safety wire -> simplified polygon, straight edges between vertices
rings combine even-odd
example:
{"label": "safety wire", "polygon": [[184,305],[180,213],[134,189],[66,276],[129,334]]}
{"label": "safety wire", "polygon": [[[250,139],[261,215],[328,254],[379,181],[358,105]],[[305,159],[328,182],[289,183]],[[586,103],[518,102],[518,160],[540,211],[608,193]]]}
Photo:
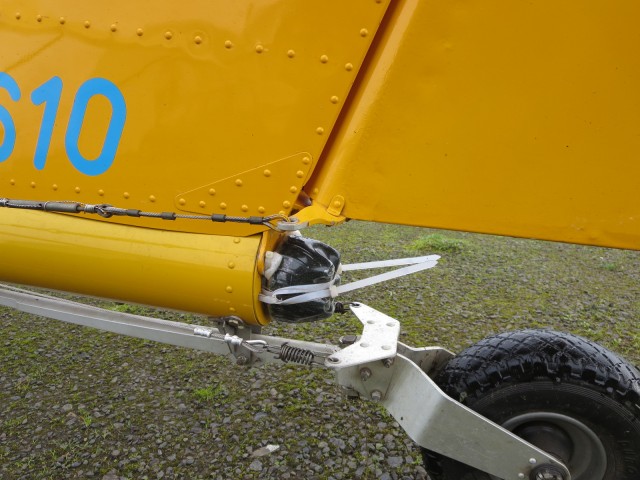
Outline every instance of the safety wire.
{"label": "safety wire", "polygon": [[4,198],[0,198],[0,207],[46,211],[46,212],[78,214],[82,213],[99,215],[104,218],[109,218],[113,216],[141,217],[154,218],[165,220],[187,219],[192,220],[204,220],[222,223],[226,222],[239,223],[244,223],[252,225],[263,225],[277,231],[276,221],[290,222],[290,218],[282,214],[275,214],[267,216],[253,216],[245,217],[220,214],[204,215],[191,215],[172,212],[147,212],[135,209],[118,208],[108,204],[100,204],[94,205],[68,201],[45,201],[19,200]]}

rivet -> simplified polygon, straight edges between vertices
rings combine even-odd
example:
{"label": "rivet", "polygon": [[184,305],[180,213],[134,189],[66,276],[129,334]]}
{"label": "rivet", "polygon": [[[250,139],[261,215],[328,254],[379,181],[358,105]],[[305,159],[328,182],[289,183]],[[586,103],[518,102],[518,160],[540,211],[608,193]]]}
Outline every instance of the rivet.
{"label": "rivet", "polygon": [[263,175],[266,177],[270,177],[271,175],[271,171],[268,169],[266,169],[263,171]]}
{"label": "rivet", "polygon": [[171,31],[166,31],[164,35],[165,39],[170,40],[172,39],[173,35]]}
{"label": "rivet", "polygon": [[81,191],[80,187],[75,187],[74,191],[76,192],[74,193],[80,193]]}
{"label": "rivet", "polygon": [[333,202],[333,204],[334,208],[338,208],[342,205],[340,201],[337,200]]}
{"label": "rivet", "polygon": [[53,190],[56,191],[58,190],[58,186],[57,184],[53,184],[52,187]]}
{"label": "rivet", "polygon": [[233,288],[231,286],[227,286],[225,290],[226,290],[227,293],[231,293],[233,292]]}
{"label": "rivet", "polygon": [[324,128],[320,127],[318,127],[317,129],[316,127],[316,132],[318,135],[322,135],[324,132]]}
{"label": "rivet", "polygon": [[213,188],[210,188],[208,193],[209,193],[210,196],[215,196],[216,192],[217,191]]}
{"label": "rivet", "polygon": [[327,63],[329,59],[327,55],[322,55],[320,58],[321,63]]}
{"label": "rivet", "polygon": [[369,33],[367,29],[366,28],[362,28],[360,31],[360,36],[362,37],[366,37],[368,34]]}
{"label": "rivet", "polygon": [[117,30],[117,24],[113,23],[110,27],[111,32],[116,32]]}
{"label": "rivet", "polygon": [[226,40],[224,43],[225,48],[230,49],[233,47],[233,43],[229,40]]}
{"label": "rivet", "polygon": [[369,343],[364,342],[360,343],[360,346],[363,348],[367,348],[371,345],[367,344]]}
{"label": "rivet", "polygon": [[66,22],[66,21],[65,17],[60,17],[59,20],[60,25],[64,25]]}
{"label": "rivet", "polygon": [[279,215],[286,215],[286,212],[283,210],[281,210],[277,213],[279,213]]}
{"label": "rivet", "polygon": [[123,196],[125,199],[129,199],[130,197],[130,196],[129,192],[125,192],[124,191]]}
{"label": "rivet", "polygon": [[283,204],[282,204],[284,208],[288,208],[287,209],[291,207],[291,203],[288,201],[284,201]]}
{"label": "rivet", "polygon": [[303,157],[302,162],[302,163],[306,165],[310,164],[311,160],[310,157]]}
{"label": "rivet", "polygon": [[295,51],[293,50],[288,50],[287,55],[290,58],[294,58],[295,56]]}
{"label": "rivet", "polygon": [[384,350],[390,350],[391,348],[391,346],[389,345],[383,345],[381,348]]}
{"label": "rivet", "polygon": [[331,103],[336,104],[339,102],[339,98],[336,96],[332,96],[330,99]]}
{"label": "rivet", "polygon": [[104,196],[104,192],[105,194],[104,190],[100,189],[98,191],[98,195],[100,196]]}
{"label": "rivet", "polygon": [[249,209],[250,208],[246,205],[242,205],[241,208],[241,209],[243,212],[247,212]]}
{"label": "rivet", "polygon": [[299,189],[295,186],[291,186],[289,190],[292,193],[296,193],[298,190]]}
{"label": "rivet", "polygon": [[15,183],[15,179],[10,179],[10,183],[12,186],[15,185],[16,181]]}
{"label": "rivet", "polygon": [[197,44],[201,44],[202,42],[202,37],[198,36],[197,36],[194,38],[194,42]]}
{"label": "rivet", "polygon": [[235,185],[239,187],[241,187],[243,185],[243,181],[240,179],[236,179],[235,181]]}
{"label": "rivet", "polygon": [[529,461],[530,464],[535,465],[537,462],[538,461],[534,458],[530,458]]}
{"label": "rivet", "polygon": [[150,195],[149,197],[149,201],[151,202],[155,202],[156,201],[156,197],[154,195]]}
{"label": "rivet", "polygon": [[227,204],[223,202],[219,204],[219,208],[222,210],[226,210],[227,206]]}
{"label": "rivet", "polygon": [[264,207],[263,206],[259,206],[258,208],[258,212],[262,214],[263,213],[266,211]]}
{"label": "rivet", "polygon": [[84,22],[84,27],[88,29],[89,27],[90,29],[91,23],[91,22],[87,20],[87,21]]}
{"label": "rivet", "polygon": [[345,64],[345,69],[348,71],[352,71],[353,69],[353,64],[349,63]]}
{"label": "rivet", "polygon": [[206,202],[204,201],[200,201],[199,204],[200,208],[205,208],[206,206]]}
{"label": "rivet", "polygon": [[136,35],[139,36],[143,36],[144,32],[142,28],[138,28],[136,31]]}
{"label": "rivet", "polygon": [[184,198],[180,198],[178,201],[179,205],[184,206],[186,204],[186,200]]}
{"label": "rivet", "polygon": [[229,262],[228,264],[228,268],[230,269],[234,269],[235,267],[235,263],[233,262]]}
{"label": "rivet", "polygon": [[296,172],[296,176],[299,178],[303,178],[304,176],[304,172],[300,170]]}
{"label": "rivet", "polygon": [[42,15],[37,15],[36,18],[37,22],[42,22]]}
{"label": "rivet", "polygon": [[230,307],[229,310],[231,313],[235,313],[236,311],[237,310],[233,307]]}
{"label": "rivet", "polygon": [[234,243],[239,244],[241,240],[240,238],[235,237],[233,240]]}
{"label": "rivet", "polygon": [[36,188],[36,184],[35,182],[31,182],[30,184],[31,188]]}
{"label": "rivet", "polygon": [[16,12],[15,14],[15,18],[18,20],[22,19],[21,18],[21,14],[20,12]]}
{"label": "rivet", "polygon": [[264,49],[263,45],[259,44],[257,46],[256,44],[255,50],[257,53],[261,53],[265,50]]}
{"label": "rivet", "polygon": [[315,195],[319,194],[319,187],[318,189],[317,187],[313,189],[313,194]]}

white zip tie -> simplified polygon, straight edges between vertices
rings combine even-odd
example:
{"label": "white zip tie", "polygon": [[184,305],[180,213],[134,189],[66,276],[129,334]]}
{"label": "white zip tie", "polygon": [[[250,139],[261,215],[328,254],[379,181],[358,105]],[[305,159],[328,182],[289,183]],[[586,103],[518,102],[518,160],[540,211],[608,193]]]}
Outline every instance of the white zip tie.
{"label": "white zip tie", "polygon": [[[264,303],[270,304],[289,305],[307,302],[316,299],[330,297],[334,298],[340,294],[390,280],[435,267],[441,257],[437,255],[426,256],[342,265],[337,270],[350,271],[408,265],[401,268],[339,286],[335,285],[336,278],[330,281],[319,284],[312,284],[283,287],[274,291],[263,290],[258,299]],[[295,295],[299,295],[285,299],[279,297],[283,295]]]}

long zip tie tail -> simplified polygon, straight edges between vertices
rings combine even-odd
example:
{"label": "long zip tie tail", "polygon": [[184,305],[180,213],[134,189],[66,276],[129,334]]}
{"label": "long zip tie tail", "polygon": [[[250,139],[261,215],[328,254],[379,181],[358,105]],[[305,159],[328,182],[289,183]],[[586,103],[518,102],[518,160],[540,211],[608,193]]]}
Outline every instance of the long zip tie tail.
{"label": "long zip tie tail", "polygon": [[[274,291],[263,289],[259,297],[260,301],[268,304],[291,305],[306,302],[320,298],[335,297],[344,293],[418,272],[435,267],[441,257],[436,255],[425,256],[341,265],[336,275],[331,281],[318,284],[297,285],[280,288]],[[406,266],[377,275],[342,285],[335,286],[340,272],[381,268],[399,266]],[[288,298],[281,298],[285,295],[296,295]]]}

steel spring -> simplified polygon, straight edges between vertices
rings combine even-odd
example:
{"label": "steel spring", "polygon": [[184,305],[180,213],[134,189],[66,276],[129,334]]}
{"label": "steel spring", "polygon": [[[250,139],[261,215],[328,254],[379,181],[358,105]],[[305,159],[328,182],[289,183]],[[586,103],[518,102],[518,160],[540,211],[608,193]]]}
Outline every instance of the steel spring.
{"label": "steel spring", "polygon": [[285,362],[285,363],[292,362],[304,365],[311,365],[314,359],[314,355],[312,351],[303,349],[296,347],[291,346],[286,343],[283,343],[278,358]]}

